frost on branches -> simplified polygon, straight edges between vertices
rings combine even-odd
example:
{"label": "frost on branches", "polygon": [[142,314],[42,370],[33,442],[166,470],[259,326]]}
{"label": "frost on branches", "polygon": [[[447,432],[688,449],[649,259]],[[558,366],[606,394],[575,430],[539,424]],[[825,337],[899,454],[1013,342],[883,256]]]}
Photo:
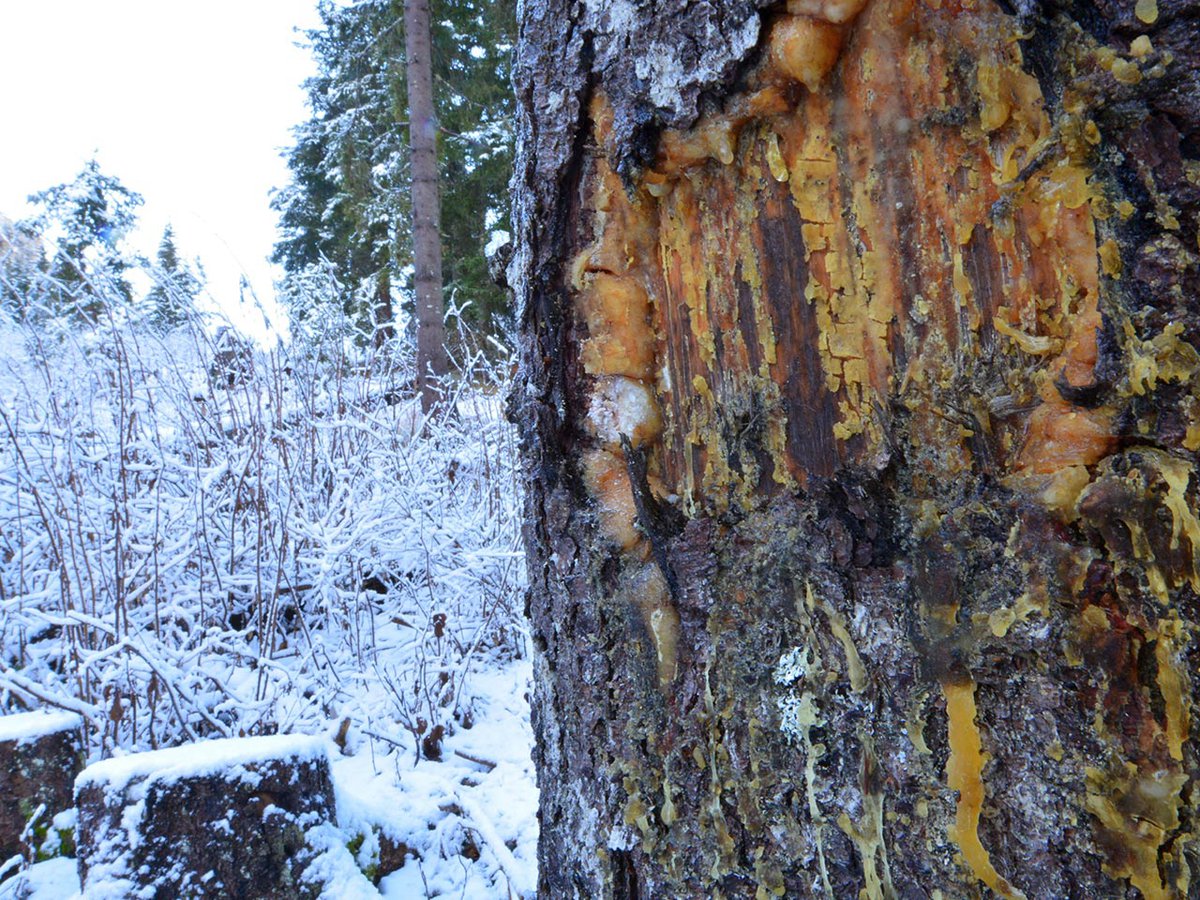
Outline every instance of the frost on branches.
{"label": "frost on branches", "polygon": [[536,829],[524,684],[525,635],[519,600],[524,585],[512,434],[501,413],[504,365],[462,349],[452,408],[425,420],[411,391],[411,361],[400,352],[362,350],[338,330],[310,322],[291,346],[266,352],[230,347],[193,322],[166,334],[119,321],[60,333],[7,322],[0,341],[0,716],[46,707],[82,716],[90,761],[221,737],[293,733],[324,734],[334,760],[341,827],[325,856],[386,887],[380,854],[407,866],[389,877],[426,892],[494,896],[531,886]]}

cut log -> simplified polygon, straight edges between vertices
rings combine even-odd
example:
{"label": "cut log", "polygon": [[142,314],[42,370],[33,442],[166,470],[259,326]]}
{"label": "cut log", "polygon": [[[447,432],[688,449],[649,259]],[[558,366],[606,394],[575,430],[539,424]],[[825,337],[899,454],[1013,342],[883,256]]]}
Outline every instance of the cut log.
{"label": "cut log", "polygon": [[[81,718],[71,713],[37,711],[0,717],[0,865],[17,856],[27,855],[31,845],[28,837],[22,838],[33,819],[32,831],[40,824],[48,826],[55,815],[72,807],[72,785],[83,764]],[[15,866],[7,874],[15,874]]]}

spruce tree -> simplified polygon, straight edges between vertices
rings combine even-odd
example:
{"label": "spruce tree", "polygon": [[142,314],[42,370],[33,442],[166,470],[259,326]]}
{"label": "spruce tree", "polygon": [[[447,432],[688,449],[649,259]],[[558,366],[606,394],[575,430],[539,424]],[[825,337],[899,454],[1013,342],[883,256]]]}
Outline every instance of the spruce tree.
{"label": "spruce tree", "polygon": [[201,280],[179,256],[172,227],[168,224],[164,229],[151,273],[154,283],[146,298],[149,316],[154,325],[164,330],[175,328],[189,319],[194,310],[194,301],[202,286]]}
{"label": "spruce tree", "polygon": [[[279,212],[282,235],[273,255],[292,279],[309,277],[318,266],[336,279],[344,312],[356,321],[365,336],[388,324],[392,287],[409,294],[412,276],[411,219],[403,3],[398,0],[369,0],[348,6],[321,4],[322,26],[308,34],[319,71],[306,85],[313,116],[296,130],[296,144],[286,153],[292,181],[275,195],[272,206]],[[442,205],[443,279],[448,297],[488,331],[497,330],[507,310],[504,295],[490,280],[483,251],[491,227],[503,228],[507,218],[506,186],[511,166],[509,63],[513,10],[510,0],[484,7],[469,0],[434,0],[431,9],[435,98]]]}
{"label": "spruce tree", "polygon": [[92,158],[71,182],[55,186],[30,197],[30,202],[40,207],[40,212],[28,226],[32,231],[56,237],[57,250],[50,262],[49,271],[52,282],[49,314],[67,316],[81,323],[96,324],[112,302],[127,307],[132,299],[132,289],[125,275],[129,263],[120,246],[121,239],[136,223],[136,209],[144,202],[140,195],[128,189],[116,178],[102,173],[96,160]]}
{"label": "spruce tree", "polygon": [[[392,93],[387,85],[382,60],[402,47],[403,33],[389,34],[384,25],[387,4],[360,4],[343,9],[328,3],[321,5],[322,27],[307,34],[318,66],[318,75],[305,82],[313,118],[296,129],[296,144],[286,154],[293,181],[273,198],[283,235],[271,259],[283,266],[290,280],[308,281],[313,272],[322,269],[336,288],[343,314],[353,321],[362,339],[370,339],[378,323],[385,331],[391,326],[390,281],[407,260],[396,257],[395,223],[403,216],[406,205],[388,160],[400,152],[392,111]],[[304,319],[310,311],[300,308],[291,310],[294,317]],[[285,285],[284,295],[297,293]]]}
{"label": "spruce tree", "polygon": [[489,333],[501,333],[512,316],[507,295],[491,278],[484,250],[493,230],[509,231],[509,183],[513,162],[511,54],[515,33],[515,4],[510,0],[489,3],[476,0],[431,0],[435,93],[441,136],[439,162],[442,193],[443,277],[447,298],[457,305],[469,304],[466,317]]}
{"label": "spruce tree", "polygon": [[440,381],[448,374],[449,366],[445,343],[445,304],[441,266],[440,213],[437,154],[437,121],[434,104],[429,0],[405,0],[406,70],[410,118],[412,224],[414,264],[414,290],[417,320],[416,384],[423,410],[428,414],[440,396]]}

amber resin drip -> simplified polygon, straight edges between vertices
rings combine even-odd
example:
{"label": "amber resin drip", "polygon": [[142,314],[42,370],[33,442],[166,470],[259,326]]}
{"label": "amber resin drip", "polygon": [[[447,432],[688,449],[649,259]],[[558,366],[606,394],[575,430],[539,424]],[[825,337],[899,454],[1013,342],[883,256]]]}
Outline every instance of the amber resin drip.
{"label": "amber resin drip", "polygon": [[1010,900],[1024,900],[1025,896],[997,872],[978,834],[978,826],[985,799],[985,789],[982,772],[988,757],[983,753],[981,739],[976,720],[975,685],[973,681],[959,682],[945,681],[942,685],[949,723],[950,756],[947,762],[947,782],[959,795],[952,837],[959,846],[964,861],[976,877],[999,895]]}
{"label": "amber resin drip", "polygon": [[[646,225],[647,213],[627,196],[623,185],[603,158],[599,158],[592,173],[592,237],[572,262],[571,282],[588,335],[579,352],[584,369],[593,379],[585,425],[595,445],[582,456],[583,482],[593,499],[598,526],[604,537],[635,561],[627,575],[622,597],[639,611],[653,653],[659,684],[665,688],[675,677],[679,616],[673,606],[664,572],[654,560],[645,530],[639,526],[635,489],[653,493],[658,501],[668,502],[657,472],[648,472],[645,486],[632,484],[628,451],[640,452],[654,444],[662,433],[663,424],[654,379],[656,336],[649,324],[650,314],[647,263],[652,235]],[[591,109],[599,132],[604,130],[608,112],[601,99]]]}
{"label": "amber resin drip", "polygon": [[[621,182],[608,159],[611,114],[601,94],[591,104],[594,145],[584,182],[586,229],[568,273],[581,323],[580,360],[594,383],[586,425],[596,441],[584,467],[606,533],[625,550],[639,541],[618,439],[623,432],[647,450],[656,493],[689,514],[754,503],[850,464],[869,465],[887,458],[891,408],[907,406],[914,440],[929,448],[917,477],[935,482],[980,464],[1027,479],[1050,494],[1081,482],[1060,475],[1092,464],[1112,449],[1112,409],[1074,407],[1061,389],[1091,384],[1096,363],[1100,266],[1091,204],[1096,198],[1082,151],[1049,121],[1037,82],[1023,70],[1014,23],[988,1],[963,5],[903,0],[795,0],[768,22],[763,59],[738,93],[687,131],[663,133],[657,158],[633,188]],[[980,409],[947,409],[942,398],[973,378],[984,357],[1001,362]]]}
{"label": "amber resin drip", "polygon": [[[966,4],[795,0],[767,28],[765,54],[741,91],[685,132],[665,132],[656,161],[629,192],[606,160],[609,118],[602,97],[592,107],[597,154],[587,181],[593,229],[573,266],[573,285],[587,333],[580,350],[587,373],[630,379],[652,392],[662,424],[653,441],[657,471],[685,510],[718,510],[798,486],[849,463],[869,465],[886,457],[890,410],[897,401],[908,407],[915,439],[930,447],[928,478],[944,478],[980,464],[1043,481],[1073,467],[1092,465],[1112,449],[1112,409],[1075,406],[1062,393],[1093,383],[1096,363],[1100,264],[1091,204],[1097,201],[1081,130],[1052,128],[1037,82],[1023,70],[1014,23],[989,2]],[[974,378],[984,358],[1000,362],[979,410],[947,409],[940,397]],[[977,458],[981,442],[991,444],[986,460]]]}

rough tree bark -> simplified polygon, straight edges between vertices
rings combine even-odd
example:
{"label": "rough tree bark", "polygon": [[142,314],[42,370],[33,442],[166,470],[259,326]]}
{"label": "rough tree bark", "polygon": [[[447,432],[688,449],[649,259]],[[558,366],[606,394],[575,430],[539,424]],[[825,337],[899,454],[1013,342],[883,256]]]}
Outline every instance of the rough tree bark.
{"label": "rough tree bark", "polygon": [[1197,217],[1200,212],[1200,8],[1193,0],[1070,0],[1044,5],[973,0],[798,0],[768,6],[741,1],[532,0],[524,4],[517,64],[520,142],[514,286],[523,302],[523,373],[512,411],[524,430],[541,813],[541,890],[545,897],[1185,898],[1199,896],[1197,719],[1200,390]]}
{"label": "rough tree bark", "polygon": [[440,224],[440,199],[436,150],[437,122],[433,98],[430,12],[428,0],[404,0],[407,87],[409,103],[414,255],[414,287],[417,321],[417,386],[424,412],[429,412],[440,396],[439,381],[449,370],[445,341]]}

